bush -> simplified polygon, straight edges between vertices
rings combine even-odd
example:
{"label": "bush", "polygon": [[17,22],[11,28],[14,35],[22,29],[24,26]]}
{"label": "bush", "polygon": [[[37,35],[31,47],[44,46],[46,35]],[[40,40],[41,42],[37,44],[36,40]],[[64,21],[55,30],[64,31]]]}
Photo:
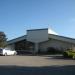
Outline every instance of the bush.
{"label": "bush", "polygon": [[68,56],[67,52],[63,52],[63,56],[65,57],[69,57]]}

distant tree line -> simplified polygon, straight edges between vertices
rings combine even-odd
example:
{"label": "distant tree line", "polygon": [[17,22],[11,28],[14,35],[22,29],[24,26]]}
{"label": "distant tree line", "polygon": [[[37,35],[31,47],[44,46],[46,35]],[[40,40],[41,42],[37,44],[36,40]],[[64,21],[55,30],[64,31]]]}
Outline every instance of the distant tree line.
{"label": "distant tree line", "polygon": [[5,33],[1,31],[0,32],[0,48],[2,48],[6,47],[7,43],[7,39]]}

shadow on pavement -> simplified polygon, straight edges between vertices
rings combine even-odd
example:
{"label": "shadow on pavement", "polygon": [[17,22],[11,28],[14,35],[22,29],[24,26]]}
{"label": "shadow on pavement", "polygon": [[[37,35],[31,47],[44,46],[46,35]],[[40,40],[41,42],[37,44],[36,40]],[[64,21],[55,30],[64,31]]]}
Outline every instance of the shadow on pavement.
{"label": "shadow on pavement", "polygon": [[41,55],[41,57],[46,57],[46,59],[56,59],[60,60],[58,59],[67,60],[74,60],[72,58],[68,57],[66,58],[62,56],[64,55]]}
{"label": "shadow on pavement", "polygon": [[75,65],[67,65],[65,66],[50,66],[36,67],[28,67],[26,66],[27,67],[15,66],[0,66],[0,75],[75,75]]}

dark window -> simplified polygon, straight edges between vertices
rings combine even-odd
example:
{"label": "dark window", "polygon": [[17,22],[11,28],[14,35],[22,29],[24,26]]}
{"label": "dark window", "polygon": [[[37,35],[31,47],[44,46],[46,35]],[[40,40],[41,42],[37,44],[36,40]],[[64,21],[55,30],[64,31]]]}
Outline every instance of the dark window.
{"label": "dark window", "polygon": [[0,49],[0,53],[2,53],[2,49]]}

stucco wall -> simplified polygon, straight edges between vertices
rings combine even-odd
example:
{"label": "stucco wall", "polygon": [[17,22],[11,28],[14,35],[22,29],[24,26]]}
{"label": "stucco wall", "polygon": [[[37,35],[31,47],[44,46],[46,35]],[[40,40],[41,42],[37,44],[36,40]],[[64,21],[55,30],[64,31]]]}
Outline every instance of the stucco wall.
{"label": "stucco wall", "polygon": [[70,43],[66,42],[53,39],[49,39],[48,41],[40,43],[39,45],[39,49],[42,51],[47,51],[48,46],[49,47],[53,47],[59,50],[64,50],[69,48],[73,48],[71,47],[75,46],[75,44]]}

